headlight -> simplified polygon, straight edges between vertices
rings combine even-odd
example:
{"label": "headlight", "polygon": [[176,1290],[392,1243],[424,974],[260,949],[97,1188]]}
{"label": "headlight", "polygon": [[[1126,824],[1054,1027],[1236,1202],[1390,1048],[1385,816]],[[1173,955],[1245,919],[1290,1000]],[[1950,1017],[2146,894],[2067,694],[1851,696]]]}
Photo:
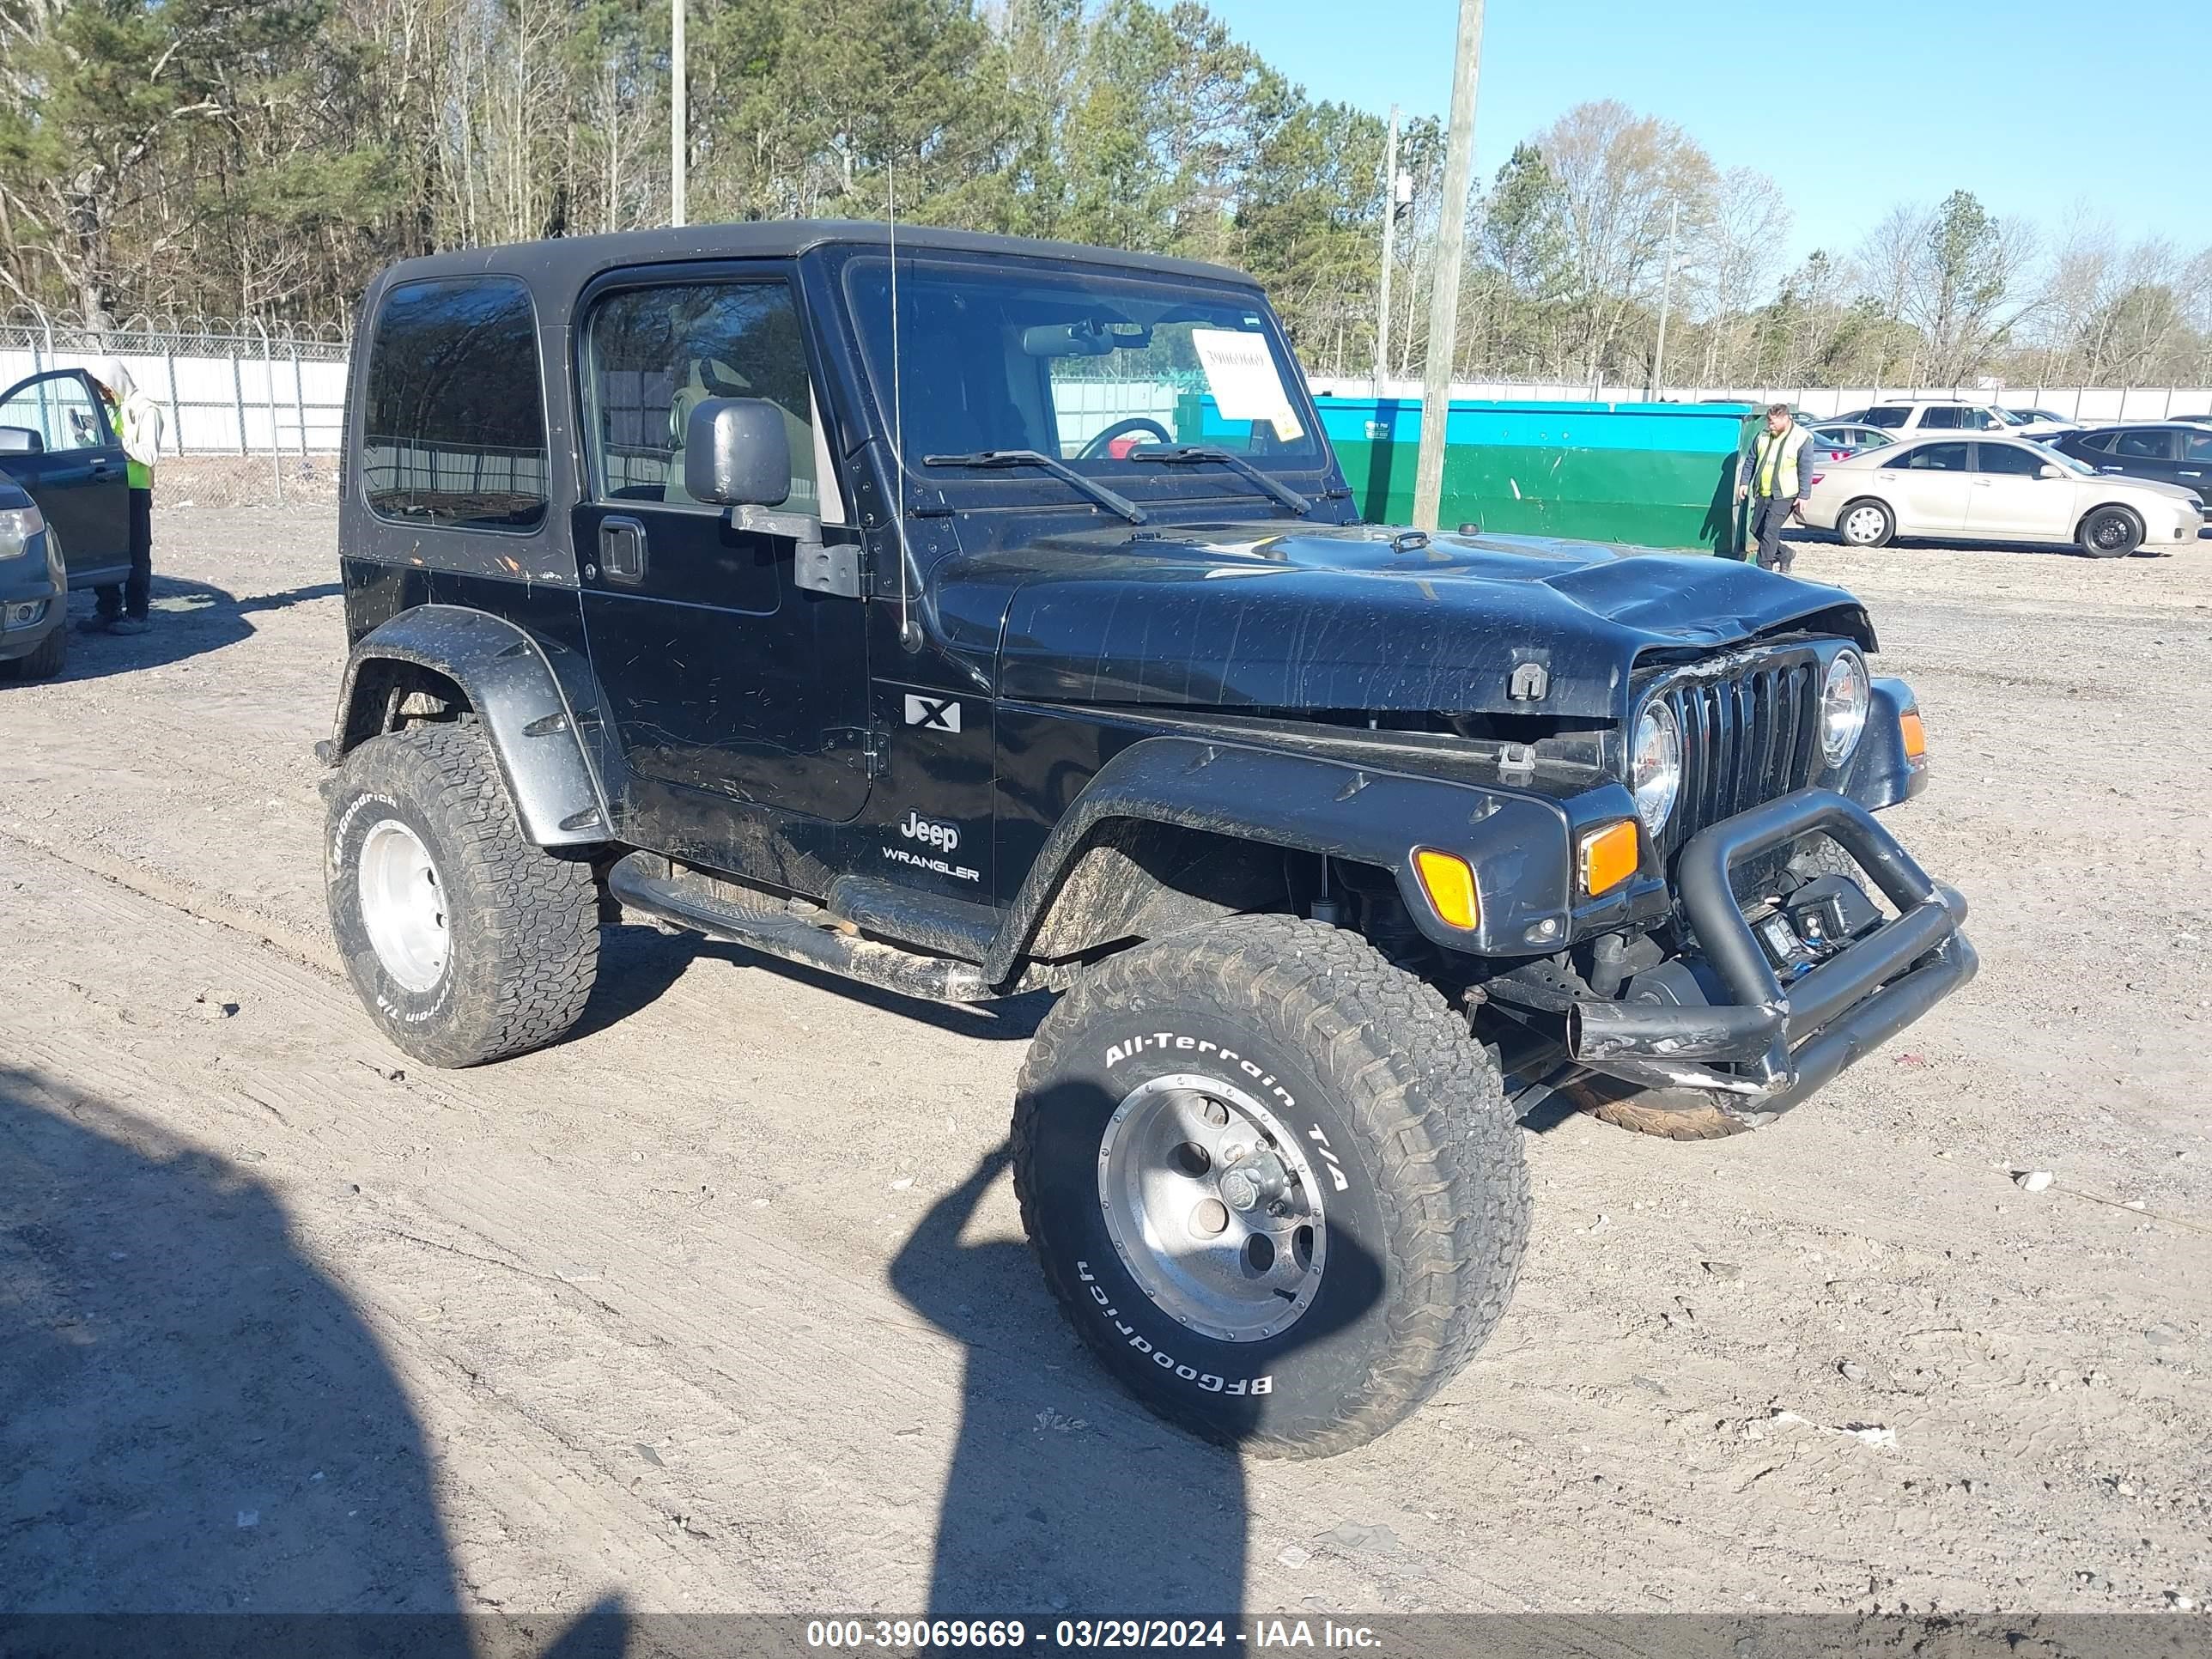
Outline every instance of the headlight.
{"label": "headlight", "polygon": [[44,529],[44,522],[39,508],[33,505],[19,508],[0,509],[0,562],[23,556],[30,540]]}
{"label": "headlight", "polygon": [[1824,679],[1821,706],[1821,742],[1826,760],[1831,768],[1839,767],[1850,757],[1865,726],[1870,699],[1869,681],[1865,664],[1856,652],[1844,648],[1832,660]]}
{"label": "headlight", "polygon": [[1656,837],[1667,822],[1678,796],[1682,774],[1682,746],[1680,726],[1670,706],[1656,701],[1646,707],[1637,722],[1631,767],[1631,783],[1638,812],[1648,832]]}

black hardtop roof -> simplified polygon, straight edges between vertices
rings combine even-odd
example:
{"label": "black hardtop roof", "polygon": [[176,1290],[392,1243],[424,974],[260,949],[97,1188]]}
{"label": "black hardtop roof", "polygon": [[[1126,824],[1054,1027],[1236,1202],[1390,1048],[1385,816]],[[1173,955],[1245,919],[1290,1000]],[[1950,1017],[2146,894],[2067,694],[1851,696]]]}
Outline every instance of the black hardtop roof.
{"label": "black hardtop roof", "polygon": [[[716,223],[556,239],[449,252],[398,262],[386,270],[376,286],[430,278],[501,274],[523,278],[544,296],[547,290],[574,292],[602,271],[625,266],[730,258],[789,258],[827,245],[889,246],[890,228],[878,222],[854,221],[784,221]],[[1202,262],[1041,240],[901,225],[896,239],[902,250],[947,251],[1066,261],[1254,286],[1254,278],[1233,269]]]}

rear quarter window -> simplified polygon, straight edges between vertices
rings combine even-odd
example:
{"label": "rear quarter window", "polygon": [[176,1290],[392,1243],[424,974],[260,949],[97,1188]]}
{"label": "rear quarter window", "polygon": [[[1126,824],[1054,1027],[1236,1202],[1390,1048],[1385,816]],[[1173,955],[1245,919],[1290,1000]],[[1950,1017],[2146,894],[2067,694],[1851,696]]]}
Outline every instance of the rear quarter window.
{"label": "rear quarter window", "polygon": [[368,364],[361,477],[368,506],[381,517],[428,527],[528,532],[543,524],[547,509],[547,448],[534,312],[526,287],[510,277],[408,283],[389,290],[378,313]]}

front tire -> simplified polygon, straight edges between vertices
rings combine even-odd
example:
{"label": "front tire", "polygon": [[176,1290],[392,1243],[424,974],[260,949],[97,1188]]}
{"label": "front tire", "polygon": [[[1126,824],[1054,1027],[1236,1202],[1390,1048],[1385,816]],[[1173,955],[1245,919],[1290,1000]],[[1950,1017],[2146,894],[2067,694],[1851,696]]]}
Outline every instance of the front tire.
{"label": "front tire", "polygon": [[2141,520],[2125,508],[2106,506],[2094,510],[2083,520],[2079,534],[2079,545],[2087,556],[2099,558],[2122,558],[2134,552],[2142,543],[2145,531]]}
{"label": "front tire", "polygon": [[327,895],[333,935],[363,1005],[396,1045],[416,1060],[442,1066],[466,1066],[525,1052],[558,1040],[580,1018],[595,979],[598,944],[597,896],[589,864],[549,855],[523,836],[487,741],[473,722],[423,726],[370,740],[349,753],[330,798],[326,844]]}
{"label": "front tire", "polygon": [[1326,1456],[1365,1443],[1408,1415],[1455,1374],[1502,1317],[1527,1243],[1530,1203],[1522,1146],[1494,1060],[1430,986],[1393,965],[1358,936],[1318,922],[1260,915],[1133,947],[1084,977],[1042,1024],[1020,1079],[1012,1140],[1014,1176],[1024,1223],[1048,1284],[1079,1334],[1111,1373],[1156,1413],[1203,1437],[1275,1455]]}
{"label": "front tire", "polygon": [[1840,538],[1847,545],[1870,550],[1883,547],[1892,540],[1895,532],[1895,517],[1884,502],[1870,498],[1863,498],[1849,502],[1838,516],[1836,528]]}
{"label": "front tire", "polygon": [[[23,657],[0,667],[9,677],[28,681],[49,679],[58,674],[65,665],[68,645],[68,629],[64,616],[36,648]],[[51,601],[58,606],[61,600]]]}

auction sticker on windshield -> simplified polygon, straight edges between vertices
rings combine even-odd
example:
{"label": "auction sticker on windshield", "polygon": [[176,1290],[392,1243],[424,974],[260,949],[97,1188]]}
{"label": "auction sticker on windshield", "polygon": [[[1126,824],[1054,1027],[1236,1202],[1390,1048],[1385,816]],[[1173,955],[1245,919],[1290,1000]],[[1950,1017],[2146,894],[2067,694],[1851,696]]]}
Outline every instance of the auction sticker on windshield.
{"label": "auction sticker on windshield", "polygon": [[1190,336],[1220,415],[1227,420],[1269,421],[1279,442],[1293,442],[1304,435],[1263,335],[1230,330],[1194,328]]}

